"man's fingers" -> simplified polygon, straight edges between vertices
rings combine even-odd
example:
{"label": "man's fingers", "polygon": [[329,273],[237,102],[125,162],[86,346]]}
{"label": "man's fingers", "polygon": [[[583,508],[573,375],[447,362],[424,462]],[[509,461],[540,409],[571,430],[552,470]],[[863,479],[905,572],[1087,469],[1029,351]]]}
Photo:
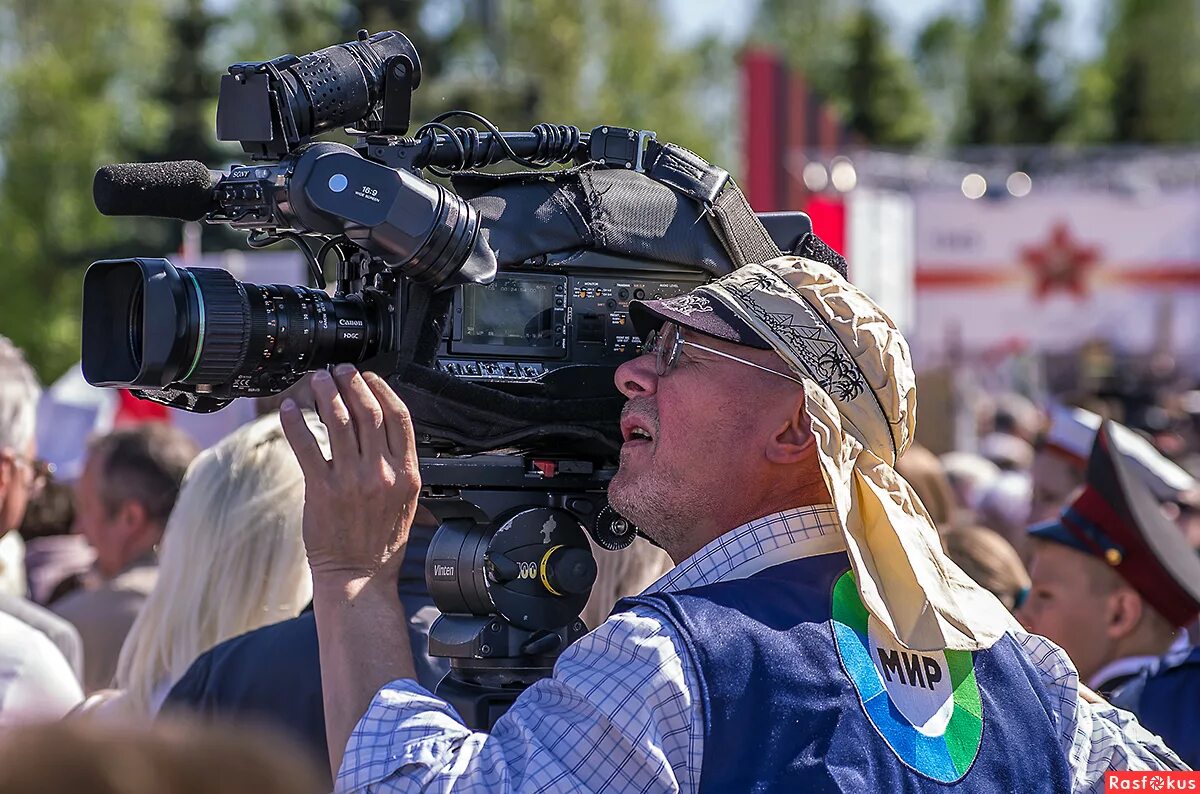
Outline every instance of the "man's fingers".
{"label": "man's fingers", "polygon": [[387,452],[388,446],[384,428],[383,410],[376,396],[352,364],[340,364],[335,369],[335,378],[354,425],[359,448],[364,454],[374,457]]}
{"label": "man's fingers", "polygon": [[411,459],[412,466],[416,466],[415,435],[410,414],[407,407],[386,381],[374,372],[366,372],[364,376],[364,380],[377,399],[382,409],[388,446],[393,456],[402,460]]}
{"label": "man's fingers", "polygon": [[315,399],[311,387],[311,381],[314,373],[311,372],[304,375],[296,382],[282,393],[283,398],[291,398],[301,410],[310,410],[315,411]]}
{"label": "man's fingers", "polygon": [[332,376],[326,370],[319,370],[313,375],[312,386],[316,406],[322,422],[327,428],[334,466],[341,462],[348,462],[360,453],[353,420]]}
{"label": "man's fingers", "polygon": [[285,399],[280,410],[280,417],[285,437],[294,451],[306,480],[321,479],[326,475],[328,464],[312,431],[305,420],[300,409],[292,399]]}

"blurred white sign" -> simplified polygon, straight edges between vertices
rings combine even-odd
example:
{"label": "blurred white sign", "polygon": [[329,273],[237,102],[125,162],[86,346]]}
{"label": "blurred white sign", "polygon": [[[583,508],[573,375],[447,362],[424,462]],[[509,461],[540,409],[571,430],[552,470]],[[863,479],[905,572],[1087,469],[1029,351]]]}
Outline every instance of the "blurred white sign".
{"label": "blurred white sign", "polygon": [[953,345],[968,353],[1001,349],[1070,350],[1089,340],[1104,339],[1125,352],[1173,351],[1182,363],[1196,369],[1200,356],[1193,341],[1200,338],[1200,191],[1180,191],[1136,198],[1107,192],[1035,190],[1026,197],[970,200],[959,191],[930,190],[914,194],[916,241],[916,320],[909,337],[919,361],[939,361]]}
{"label": "blurred white sign", "polygon": [[847,254],[850,281],[869,295],[886,311],[900,330],[906,334],[912,332],[913,322],[915,254],[914,249],[914,208],[910,194],[867,188],[860,188],[847,195]]}

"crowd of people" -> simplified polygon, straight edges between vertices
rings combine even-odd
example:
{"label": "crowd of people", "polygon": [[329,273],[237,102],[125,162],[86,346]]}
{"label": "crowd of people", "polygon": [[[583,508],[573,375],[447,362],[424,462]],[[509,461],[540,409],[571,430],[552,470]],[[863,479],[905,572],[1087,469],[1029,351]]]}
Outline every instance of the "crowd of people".
{"label": "crowd of people", "polygon": [[[68,483],[38,459],[35,416],[42,391],[19,349],[0,342],[0,791],[184,791],[174,781],[211,779],[213,791],[540,790],[766,790],[796,779],[836,791],[975,782],[978,790],[1094,790],[1107,769],[1180,769],[1200,763],[1200,733],[1192,723],[1200,697],[1200,493],[1195,416],[1182,416],[1169,437],[1122,425],[1116,407],[1096,401],[1041,405],[1015,394],[1000,395],[981,410],[976,448],[938,455],[914,443],[914,379],[903,340],[873,303],[824,264],[789,257],[749,267],[684,297],[634,304],[645,353],[617,370],[625,444],[610,500],[648,536],[620,553],[594,548],[599,574],[583,618],[592,631],[564,652],[552,677],[530,686],[489,734],[471,729],[432,693],[448,664],[428,653],[428,631],[436,614],[425,583],[425,555],[438,522],[421,501],[411,421],[398,397],[378,378],[344,366],[315,376],[208,450],[165,421],[135,423],[89,439],[83,472]],[[835,367],[809,354],[814,338],[840,355]],[[799,317],[799,300],[809,334],[793,334],[779,316]]]}

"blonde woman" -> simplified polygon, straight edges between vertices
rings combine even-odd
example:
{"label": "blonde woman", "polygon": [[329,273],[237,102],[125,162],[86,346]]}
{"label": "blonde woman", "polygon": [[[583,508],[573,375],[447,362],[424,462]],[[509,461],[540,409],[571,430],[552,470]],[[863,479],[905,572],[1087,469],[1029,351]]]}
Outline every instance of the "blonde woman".
{"label": "blonde woman", "polygon": [[[225,640],[266,625],[296,616],[312,598],[312,583],[301,532],[304,484],[299,466],[284,437],[277,414],[270,414],[242,427],[197,457],[189,468],[164,533],[157,584],[139,614],[121,650],[115,681],[116,690],[89,700],[82,710],[105,716],[150,717],[156,714],[169,689],[200,654]],[[309,422],[324,447],[326,433],[313,414]]]}
{"label": "blonde woman", "polygon": [[1030,589],[1031,581],[1028,573],[1017,552],[1007,540],[997,532],[982,526],[967,526],[953,529],[942,536],[943,545],[949,557],[969,576],[998,598],[1011,612],[1020,607]]}

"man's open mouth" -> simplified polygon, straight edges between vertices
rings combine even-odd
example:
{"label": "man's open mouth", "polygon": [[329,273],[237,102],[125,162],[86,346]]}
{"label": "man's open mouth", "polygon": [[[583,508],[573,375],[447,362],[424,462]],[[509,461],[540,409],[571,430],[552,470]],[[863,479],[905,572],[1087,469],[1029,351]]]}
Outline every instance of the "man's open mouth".
{"label": "man's open mouth", "polygon": [[622,436],[625,443],[639,443],[652,441],[653,437],[649,430],[642,426],[631,421],[622,422]]}

